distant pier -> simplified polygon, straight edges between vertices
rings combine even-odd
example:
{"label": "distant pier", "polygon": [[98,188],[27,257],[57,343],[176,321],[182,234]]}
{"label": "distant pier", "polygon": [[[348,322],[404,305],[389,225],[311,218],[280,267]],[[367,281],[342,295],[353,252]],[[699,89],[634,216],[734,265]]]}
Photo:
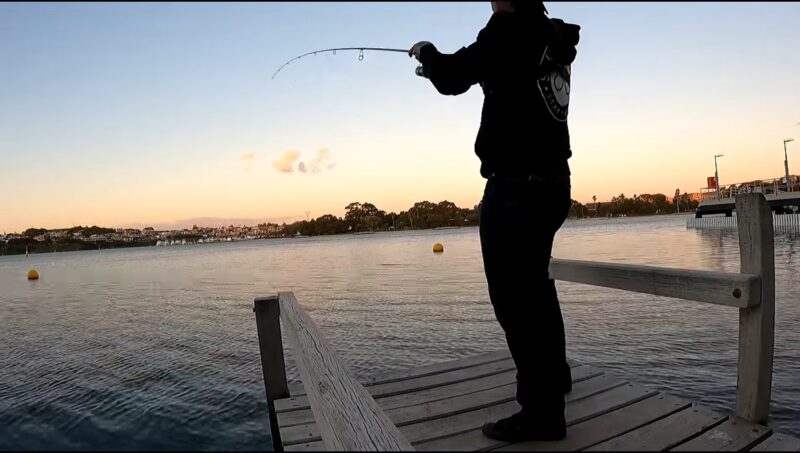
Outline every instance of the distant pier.
{"label": "distant pier", "polygon": [[[773,226],[776,232],[800,232],[800,192],[775,192],[769,187],[756,187],[754,191],[749,193],[758,193],[762,194],[772,213]],[[688,218],[686,224],[687,228],[704,229],[737,229],[738,222],[736,216],[736,204],[734,198],[723,198],[719,199],[708,199],[701,202],[698,206],[694,218]]]}
{"label": "distant pier", "polygon": [[[711,215],[704,217],[700,217],[688,218],[686,222],[687,228],[700,229],[736,230],[738,219],[735,211],[728,215]],[[772,217],[775,232],[788,233],[800,233],[800,214],[796,213],[788,214],[780,214],[773,212]]]}
{"label": "distant pier", "polygon": [[[773,212],[780,213],[793,213],[800,209],[800,192],[784,192],[776,193],[764,194],[767,202]],[[730,217],[735,209],[735,198],[723,198],[718,200],[714,199],[702,201],[698,206],[695,214],[696,218],[700,218],[705,215],[718,214],[724,214]]]}
{"label": "distant pier", "polygon": [[735,196],[746,193],[760,193],[764,195],[767,202],[773,212],[780,214],[796,213],[800,208],[800,184],[793,180],[788,184],[778,179],[763,181],[756,181],[748,183],[735,184],[716,190],[709,189],[705,192],[701,192],[703,199],[698,205],[695,216],[700,219],[706,215],[721,214],[730,217],[735,209]]}

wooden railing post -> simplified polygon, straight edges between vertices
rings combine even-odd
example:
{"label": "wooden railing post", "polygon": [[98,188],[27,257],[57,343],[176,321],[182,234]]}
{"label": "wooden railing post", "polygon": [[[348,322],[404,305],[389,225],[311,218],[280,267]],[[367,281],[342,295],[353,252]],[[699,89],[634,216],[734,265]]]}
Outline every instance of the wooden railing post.
{"label": "wooden railing post", "polygon": [[261,298],[255,299],[254,308],[256,315],[256,320],[261,358],[262,370],[268,396],[273,399],[281,399],[289,396],[288,386],[286,376],[280,324],[280,313],[279,300],[277,296]]}
{"label": "wooden railing post", "polygon": [[286,375],[280,324],[280,311],[279,300],[277,296],[262,298],[257,298],[254,302],[254,309],[256,320],[262,369],[266,391],[273,447],[273,451],[282,452],[283,448],[274,404],[274,400],[289,397]]}
{"label": "wooden railing post", "polygon": [[774,231],[771,209],[763,194],[754,192],[736,196],[736,205],[741,264],[741,272],[761,276],[760,305],[740,309],[739,324],[739,347],[736,416],[755,423],[764,424],[769,414],[772,376],[774,336],[775,298]]}

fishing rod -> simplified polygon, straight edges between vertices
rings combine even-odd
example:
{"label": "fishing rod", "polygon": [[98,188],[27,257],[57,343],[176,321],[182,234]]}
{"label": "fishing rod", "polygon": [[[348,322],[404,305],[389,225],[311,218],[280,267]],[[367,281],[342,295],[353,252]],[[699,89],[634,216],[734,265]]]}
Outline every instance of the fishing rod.
{"label": "fishing rod", "polygon": [[344,51],[357,50],[359,51],[358,60],[363,62],[364,56],[364,50],[374,51],[409,53],[408,49],[385,48],[375,47],[347,47],[343,48],[335,48],[313,51],[298,56],[288,61],[278,68],[272,76],[272,79],[286,66],[294,61],[310,55],[314,55],[321,53],[331,52],[335,55],[337,51]]}

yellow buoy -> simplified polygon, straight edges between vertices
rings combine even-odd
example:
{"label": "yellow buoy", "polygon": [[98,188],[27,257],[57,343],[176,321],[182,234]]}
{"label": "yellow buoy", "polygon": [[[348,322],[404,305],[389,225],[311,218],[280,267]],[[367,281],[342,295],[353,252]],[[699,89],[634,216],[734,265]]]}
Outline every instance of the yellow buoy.
{"label": "yellow buoy", "polygon": [[37,280],[39,279],[39,275],[37,271],[34,268],[27,273],[27,276],[28,280]]}
{"label": "yellow buoy", "polygon": [[443,245],[440,243],[435,243],[433,247],[433,252],[436,253],[442,253],[444,250]]}

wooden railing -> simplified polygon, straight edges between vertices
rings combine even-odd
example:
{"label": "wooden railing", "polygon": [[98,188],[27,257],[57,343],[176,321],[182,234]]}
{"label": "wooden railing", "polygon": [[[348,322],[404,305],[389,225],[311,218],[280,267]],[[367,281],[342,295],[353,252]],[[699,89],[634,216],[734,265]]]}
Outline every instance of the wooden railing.
{"label": "wooden railing", "polygon": [[[775,290],[773,228],[770,208],[762,194],[750,193],[737,196],[736,204],[741,260],[741,273],[733,273],[666,268],[648,266],[555,259],[551,260],[550,275],[554,279],[669,297],[731,306],[739,309],[739,351],[736,416],[755,423],[763,423],[768,416],[771,393],[774,329]],[[298,367],[322,439],[327,449],[367,451],[414,450],[366,390],[338,358],[308,315],[299,305],[292,293],[280,293],[277,297],[255,299],[255,308],[260,349],[275,451],[283,451],[273,401],[290,396],[286,380],[280,324],[282,324]]]}
{"label": "wooden railing", "polygon": [[747,193],[736,196],[736,203],[741,269],[740,273],[731,273],[664,268],[634,265],[553,259],[550,266],[550,276],[554,279],[683,299],[724,305],[739,308],[739,345],[736,416],[755,423],[764,423],[768,417],[771,392],[774,335],[775,290],[774,235],[771,210],[763,194]]}
{"label": "wooden railing", "polygon": [[283,451],[273,404],[274,399],[288,397],[288,388],[285,375],[280,330],[278,323],[278,312],[300,373],[319,432],[327,450],[346,451],[414,451],[413,447],[383,411],[362,384],[357,381],[346,365],[342,363],[308,315],[300,306],[291,292],[281,292],[278,297],[256,299],[255,308],[262,359],[262,366],[267,390],[274,451]]}

